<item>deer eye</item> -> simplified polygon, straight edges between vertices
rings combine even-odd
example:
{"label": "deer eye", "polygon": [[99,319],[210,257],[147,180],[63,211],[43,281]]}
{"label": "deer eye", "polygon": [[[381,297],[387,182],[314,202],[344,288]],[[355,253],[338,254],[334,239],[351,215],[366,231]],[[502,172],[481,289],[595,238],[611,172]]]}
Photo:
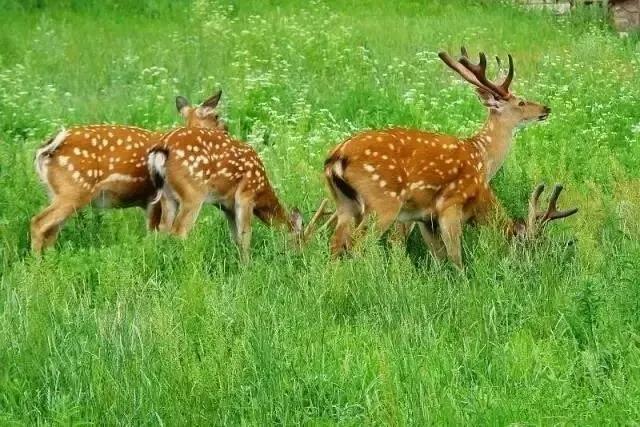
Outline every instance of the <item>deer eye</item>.
{"label": "deer eye", "polygon": [[521,101],[523,100],[519,101],[518,105],[522,107],[523,106],[525,106],[525,101]]}

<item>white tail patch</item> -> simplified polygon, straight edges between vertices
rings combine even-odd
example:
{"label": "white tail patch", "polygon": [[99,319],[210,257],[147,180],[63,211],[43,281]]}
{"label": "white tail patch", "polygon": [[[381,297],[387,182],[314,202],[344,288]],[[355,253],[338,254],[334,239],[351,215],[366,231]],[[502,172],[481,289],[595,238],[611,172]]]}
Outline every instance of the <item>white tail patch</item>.
{"label": "white tail patch", "polygon": [[333,163],[332,167],[332,171],[334,175],[342,179],[343,178],[344,170],[342,163],[340,159]]}
{"label": "white tail patch", "polygon": [[35,169],[41,181],[48,185],[48,181],[47,172],[48,172],[47,163],[48,158],[64,141],[70,134],[70,132],[63,129],[51,140],[51,142],[38,149],[35,156]]}
{"label": "white tail patch", "polygon": [[162,189],[159,189],[153,199],[151,200],[150,205],[153,205],[159,202],[160,202],[163,193]]}
{"label": "white tail patch", "polygon": [[[331,175],[345,181],[344,172],[344,159],[339,158],[335,161],[326,169],[325,168],[325,173],[331,182]],[[364,215],[365,209],[365,204],[360,194],[356,192],[355,203],[356,203],[361,215]],[[336,192],[342,195],[346,199],[350,199],[343,192],[332,183],[330,184],[334,187]]]}
{"label": "white tail patch", "polygon": [[[149,173],[154,184],[157,185],[157,177],[161,178],[163,182],[166,180],[166,167],[167,153],[160,151],[153,151],[148,154],[147,162]],[[159,202],[162,196],[163,192],[162,188],[165,185],[159,187],[156,194],[150,204],[154,204]]]}
{"label": "white tail patch", "polygon": [[164,152],[158,151],[153,151],[149,153],[147,161],[149,173],[152,174],[156,174],[165,179],[166,173],[166,164],[167,156]]}

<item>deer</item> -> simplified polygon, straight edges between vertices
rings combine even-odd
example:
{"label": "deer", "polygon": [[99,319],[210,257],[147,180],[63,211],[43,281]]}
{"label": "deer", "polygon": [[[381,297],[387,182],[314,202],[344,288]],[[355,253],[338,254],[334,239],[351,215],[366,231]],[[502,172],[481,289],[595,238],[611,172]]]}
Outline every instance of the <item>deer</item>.
{"label": "deer", "polygon": [[[90,204],[99,208],[114,208],[141,207],[147,211],[147,225],[150,230],[158,230],[161,217],[161,205],[155,201],[156,190],[149,178],[146,157],[150,149],[154,147],[162,133],[131,126],[113,125],[88,125],[73,127],[61,131],[38,149],[35,156],[35,170],[48,191],[50,204],[31,220],[31,244],[33,252],[38,254],[54,244],[61,226],[73,213]],[[187,127],[214,128],[226,133],[227,126],[220,118],[216,109],[222,94],[221,90],[197,106],[192,106],[186,97],[180,96],[176,97],[176,108],[182,116]]]}
{"label": "deer", "polygon": [[[324,174],[330,194],[336,205],[336,211],[330,220],[336,223],[330,245],[332,256],[337,257],[349,250],[353,243],[353,233],[363,225],[366,217],[375,215],[375,231],[382,236],[393,223],[406,224],[417,222],[424,242],[436,259],[449,258],[457,267],[462,268],[461,239],[463,225],[472,220],[477,224],[486,224],[505,217],[504,210],[488,184],[503,164],[513,143],[513,134],[518,126],[531,122],[547,120],[551,110],[547,106],[518,97],[509,89],[515,73],[512,55],[508,54],[509,66],[508,72],[502,83],[491,82],[486,75],[487,61],[485,53],[479,53],[479,63],[472,63],[464,46],[458,61],[445,52],[438,53],[441,60],[474,87],[479,98],[488,111],[488,117],[483,127],[473,136],[466,138],[408,128],[395,128],[365,131],[354,135],[332,149],[324,164]],[[537,212],[537,204],[544,187],[536,187],[532,196],[528,221],[510,220],[503,221],[504,230],[508,235],[530,237],[538,234],[548,222],[574,215],[578,210],[557,211],[556,206],[562,187],[556,186],[546,212]]]}
{"label": "deer", "polygon": [[186,238],[193,226],[204,202],[211,203],[220,208],[226,217],[231,239],[239,247],[241,261],[248,261],[249,257],[253,215],[268,226],[284,228],[297,243],[304,233],[302,216],[298,209],[286,210],[279,200],[267,176],[264,165],[257,152],[248,144],[231,138],[227,133],[214,129],[192,128],[183,127],[173,130],[162,137],[158,146],[150,151],[148,158],[149,174],[156,188],[162,205],[162,227],[179,238]]}

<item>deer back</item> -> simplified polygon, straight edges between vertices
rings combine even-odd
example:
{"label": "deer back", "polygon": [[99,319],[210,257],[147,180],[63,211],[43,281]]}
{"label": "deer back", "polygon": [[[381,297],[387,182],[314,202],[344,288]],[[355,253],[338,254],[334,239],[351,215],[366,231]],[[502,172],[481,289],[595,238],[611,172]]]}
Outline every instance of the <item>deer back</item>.
{"label": "deer back", "polygon": [[412,216],[413,211],[418,218],[427,213],[439,213],[453,204],[465,205],[477,199],[480,194],[488,189],[485,177],[485,168],[480,151],[483,148],[451,136],[400,128],[381,131],[368,131],[355,135],[341,144],[331,153],[326,166],[326,173],[331,176],[338,175],[352,187],[366,205],[373,199],[380,200],[386,199],[393,203],[401,202],[403,206],[401,214]]}
{"label": "deer back", "polygon": [[187,188],[194,192],[197,197],[203,198],[231,209],[240,197],[254,204],[254,211],[259,218],[268,223],[287,223],[287,216],[277,197],[268,179],[264,165],[256,151],[246,143],[232,139],[226,132],[217,129],[189,128],[182,127],[167,133],[161,137],[160,147],[167,152],[166,169],[166,180],[172,189]]}
{"label": "deer back", "polygon": [[42,181],[46,183],[54,194],[76,194],[85,193],[89,194],[99,191],[109,192],[112,203],[119,204],[135,203],[140,199],[145,199],[153,195],[153,187],[148,177],[146,165],[146,156],[157,140],[159,134],[140,128],[127,126],[91,125],[71,128],[63,131],[39,149],[36,155],[36,167]]}

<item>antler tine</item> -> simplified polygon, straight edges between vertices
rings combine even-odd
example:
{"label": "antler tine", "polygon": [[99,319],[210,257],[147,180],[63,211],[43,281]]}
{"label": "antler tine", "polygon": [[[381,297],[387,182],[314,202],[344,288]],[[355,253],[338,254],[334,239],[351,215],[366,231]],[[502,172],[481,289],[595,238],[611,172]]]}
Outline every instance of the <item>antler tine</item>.
{"label": "antler tine", "polygon": [[508,90],[504,90],[503,86],[498,86],[489,80],[486,75],[487,60],[486,55],[482,52],[479,53],[479,64],[474,64],[466,57],[460,58],[460,63],[475,75],[475,76],[482,85],[483,88],[493,93],[498,97],[506,99],[509,95]]}
{"label": "antler tine", "polygon": [[539,201],[541,195],[544,191],[545,185],[541,183],[535,188],[530,197],[529,202],[529,208],[527,220],[527,232],[530,236],[534,234],[536,229],[536,225],[539,215],[538,211]]}
{"label": "antler tine", "polygon": [[334,222],[337,220],[337,216],[338,216],[337,212],[333,212],[328,220],[316,230],[319,231],[320,231],[328,227]]}
{"label": "antler tine", "polygon": [[540,219],[542,223],[546,223],[549,219],[552,214],[557,210],[557,201],[561,192],[562,192],[563,188],[561,185],[555,185],[551,195],[549,199],[547,210],[543,213],[539,214]]}
{"label": "antler tine", "polygon": [[[500,86],[501,89],[508,94],[509,92],[509,87],[511,83],[514,76],[514,66],[513,59],[511,55],[512,54],[508,54],[509,69],[506,77],[502,84]],[[499,58],[498,61],[500,63]]]}
{"label": "antler tine", "polygon": [[479,57],[479,64],[472,64],[468,56],[464,56],[460,59],[460,63],[468,69],[477,77],[479,81],[483,82],[484,78],[486,81],[486,68],[487,64],[486,55],[482,52],[480,52]]}
{"label": "antler tine", "polygon": [[464,66],[458,61],[453,59],[447,52],[441,51],[438,55],[445,64],[455,71],[468,82],[477,87],[483,89],[487,89],[478,79],[471,71]]}
{"label": "antler tine", "polygon": [[482,51],[479,55],[479,63],[475,64],[470,61],[466,47],[461,47],[461,58],[457,61],[452,58],[445,52],[439,52],[439,56],[448,66],[454,70],[469,82],[480,89],[491,93],[499,98],[505,99],[509,97],[509,91],[504,89],[510,82],[513,72],[512,61],[510,58],[510,69],[509,74],[503,85],[498,86],[490,81],[486,78],[487,57]]}
{"label": "antler tine", "polygon": [[[467,57],[463,56],[459,61],[455,60],[445,52],[439,52],[439,57],[451,68],[467,81],[480,89],[491,93],[498,97],[504,97],[499,88],[487,81],[486,77],[482,77],[485,73],[477,68],[482,66],[482,56],[480,65],[473,65]],[[466,48],[461,49],[463,55],[466,55]],[[484,59],[484,67],[486,70],[486,56]]]}
{"label": "antler tine", "polygon": [[328,199],[323,199],[318,208],[310,220],[307,226],[303,232],[303,241],[306,241],[313,231],[315,224],[323,213],[325,207],[328,202]]}
{"label": "antler tine", "polygon": [[553,220],[560,219],[573,215],[578,212],[578,208],[573,208],[568,210],[562,211],[557,210],[557,201],[563,189],[563,186],[557,183],[554,188],[553,192],[549,200],[549,204],[546,212],[541,216],[541,220],[543,225]]}

